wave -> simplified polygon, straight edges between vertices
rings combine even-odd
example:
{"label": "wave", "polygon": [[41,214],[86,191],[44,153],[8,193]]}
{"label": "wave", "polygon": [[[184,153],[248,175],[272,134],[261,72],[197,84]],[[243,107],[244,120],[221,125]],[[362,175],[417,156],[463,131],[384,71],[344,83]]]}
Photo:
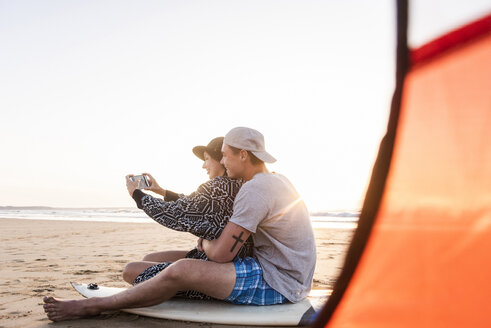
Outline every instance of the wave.
{"label": "wave", "polygon": [[[124,207],[116,208],[60,208],[41,206],[18,207],[10,206],[0,206],[0,218],[42,220],[69,221],[117,222],[126,223],[150,223],[155,222],[142,211],[136,208],[128,208]],[[312,223],[314,228],[350,229],[354,229],[357,225],[358,216],[354,210],[353,212],[321,212],[311,214]]]}

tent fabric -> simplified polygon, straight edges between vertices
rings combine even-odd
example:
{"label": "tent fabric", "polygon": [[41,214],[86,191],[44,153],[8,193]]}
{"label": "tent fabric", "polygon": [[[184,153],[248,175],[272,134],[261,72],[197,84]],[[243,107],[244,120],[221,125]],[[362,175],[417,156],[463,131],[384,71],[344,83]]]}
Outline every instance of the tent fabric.
{"label": "tent fabric", "polygon": [[413,65],[429,59],[454,47],[471,40],[471,41],[481,36],[491,29],[491,21],[487,15],[481,19],[470,23],[463,28],[452,31],[447,34],[424,45],[415,50],[411,51],[411,61]]}
{"label": "tent fabric", "polygon": [[[357,252],[350,248],[341,278],[348,268],[355,266],[349,281],[336,285],[333,294],[340,294],[338,301],[328,304],[328,315],[323,311],[313,326],[340,327],[491,327],[491,166],[491,14],[482,19],[453,32],[411,53],[412,66],[404,76],[400,107],[393,105],[392,112],[398,112],[396,123],[396,132],[390,160],[381,156],[387,139],[382,142],[378,160],[390,162],[379,205],[376,198],[363,205],[378,209],[374,217],[360,215],[360,226],[367,220],[365,247],[354,265],[349,257]],[[367,195],[368,200],[374,180],[373,176]],[[390,122],[386,139],[391,137]],[[353,244],[360,243],[355,233]]]}

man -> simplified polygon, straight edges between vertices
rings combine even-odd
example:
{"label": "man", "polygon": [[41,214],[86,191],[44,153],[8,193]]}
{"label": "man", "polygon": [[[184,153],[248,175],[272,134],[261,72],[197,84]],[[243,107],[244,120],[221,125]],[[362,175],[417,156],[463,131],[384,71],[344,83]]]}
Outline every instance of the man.
{"label": "man", "polygon": [[[211,262],[192,259],[184,259],[177,261],[155,277],[114,296],[76,300],[59,300],[52,297],[44,297],[44,308],[49,319],[55,321],[74,319],[90,315],[96,315],[104,311],[149,306],[166,301],[182,290],[195,290],[215,298],[238,304],[253,304],[260,305],[284,303],[288,301],[297,302],[306,297],[311,287],[316,255],[314,237],[307,209],[289,181],[281,175],[269,172],[264,164],[276,161],[265,149],[263,135],[257,131],[249,128],[238,127],[231,130],[225,137],[222,150],[223,156],[221,163],[225,166],[230,177],[243,179],[244,183],[234,202],[234,212],[219,238],[211,241],[200,239],[197,248],[204,250]],[[254,257],[233,260],[241,246],[251,233],[254,240]],[[138,184],[128,183],[128,190],[131,196]]]}

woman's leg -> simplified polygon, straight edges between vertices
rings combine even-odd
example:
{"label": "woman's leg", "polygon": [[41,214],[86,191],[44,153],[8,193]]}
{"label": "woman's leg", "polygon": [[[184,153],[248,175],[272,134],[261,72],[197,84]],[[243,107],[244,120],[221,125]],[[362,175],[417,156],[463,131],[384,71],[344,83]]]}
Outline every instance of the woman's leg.
{"label": "woman's leg", "polygon": [[126,265],[123,271],[123,279],[128,283],[132,285],[135,280],[138,275],[139,275],[148,268],[158,264],[158,262],[142,261],[138,262],[131,262]]}
{"label": "woman's leg", "polygon": [[148,262],[154,262],[158,263],[167,262],[176,262],[177,260],[185,258],[185,257],[188,252],[186,251],[178,251],[173,250],[169,251],[164,251],[147,254],[143,259],[143,261]]}
{"label": "woman's leg", "polygon": [[142,272],[151,267],[157,264],[165,262],[175,262],[186,257],[187,251],[162,251],[148,254],[143,258],[143,261],[133,262],[127,264],[123,271],[123,278],[128,284],[133,284],[135,280]]}

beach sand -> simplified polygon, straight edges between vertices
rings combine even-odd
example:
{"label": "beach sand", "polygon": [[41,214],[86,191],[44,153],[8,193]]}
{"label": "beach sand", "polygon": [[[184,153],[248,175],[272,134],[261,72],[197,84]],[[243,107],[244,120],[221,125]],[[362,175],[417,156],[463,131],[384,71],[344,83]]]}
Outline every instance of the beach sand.
{"label": "beach sand", "polygon": [[[106,313],[94,318],[53,323],[47,319],[42,307],[42,299],[45,295],[63,298],[83,298],[71,287],[70,282],[95,283],[108,286],[121,287],[129,286],[121,279],[121,273],[126,263],[139,260],[146,254],[157,251],[174,249],[189,250],[195,246],[197,238],[189,234],[170,230],[155,223],[119,223],[9,219],[0,219],[1,230],[0,235],[0,327],[122,327],[227,327],[229,326],[184,322],[149,318],[120,312]],[[317,257],[317,265],[314,277],[314,289],[331,289],[343,263],[345,252],[350,242],[353,231],[338,229],[316,229]]]}

